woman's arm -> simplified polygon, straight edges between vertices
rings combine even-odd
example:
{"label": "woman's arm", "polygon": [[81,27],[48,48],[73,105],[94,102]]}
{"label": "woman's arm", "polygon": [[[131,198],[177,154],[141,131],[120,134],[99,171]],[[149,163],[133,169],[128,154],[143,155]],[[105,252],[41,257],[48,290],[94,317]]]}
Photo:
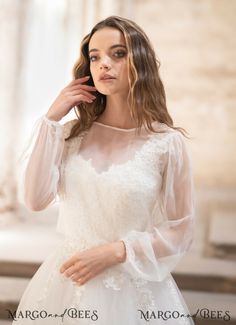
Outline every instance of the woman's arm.
{"label": "woman's arm", "polygon": [[45,209],[50,203],[54,202],[56,197],[60,175],[60,165],[65,144],[64,135],[72,121],[70,121],[62,125],[57,121],[51,120],[45,114],[36,122],[37,126],[33,133],[37,137],[32,150],[30,153],[24,173],[23,178],[23,189],[25,205],[31,210],[38,211]]}
{"label": "woman's arm", "polygon": [[173,134],[170,140],[168,152],[166,156],[161,196],[157,201],[158,208],[156,209],[157,213],[161,213],[164,221],[157,225],[149,232],[147,231],[143,232],[131,230],[127,235],[120,239],[124,243],[126,251],[126,258],[122,265],[130,274],[152,281],[162,281],[174,268],[183,255],[190,247],[193,239],[194,217],[194,192],[191,162],[182,135],[178,132]]}

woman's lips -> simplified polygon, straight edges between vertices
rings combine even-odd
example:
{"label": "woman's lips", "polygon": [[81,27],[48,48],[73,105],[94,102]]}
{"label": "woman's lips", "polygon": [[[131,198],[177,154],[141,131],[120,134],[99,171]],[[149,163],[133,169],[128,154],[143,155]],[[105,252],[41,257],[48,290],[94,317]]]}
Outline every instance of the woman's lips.
{"label": "woman's lips", "polygon": [[114,78],[108,78],[104,79],[101,79],[98,81],[103,82],[110,82],[116,79]]}

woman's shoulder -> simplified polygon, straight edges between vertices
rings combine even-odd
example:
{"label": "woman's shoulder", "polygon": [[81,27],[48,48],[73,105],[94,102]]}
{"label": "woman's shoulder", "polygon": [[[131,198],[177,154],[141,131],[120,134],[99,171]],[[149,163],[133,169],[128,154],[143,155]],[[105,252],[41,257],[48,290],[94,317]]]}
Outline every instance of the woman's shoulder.
{"label": "woman's shoulder", "polygon": [[156,125],[153,125],[156,132],[152,136],[158,148],[160,148],[165,152],[172,152],[178,150],[182,150],[182,149],[185,145],[185,138],[182,132],[178,129],[173,128],[164,123],[158,123],[153,123]]}
{"label": "woman's shoulder", "polygon": [[158,122],[154,122],[152,125],[156,135],[159,137],[168,139],[175,138],[183,137],[183,135],[180,131],[180,130],[173,128],[164,123]]}

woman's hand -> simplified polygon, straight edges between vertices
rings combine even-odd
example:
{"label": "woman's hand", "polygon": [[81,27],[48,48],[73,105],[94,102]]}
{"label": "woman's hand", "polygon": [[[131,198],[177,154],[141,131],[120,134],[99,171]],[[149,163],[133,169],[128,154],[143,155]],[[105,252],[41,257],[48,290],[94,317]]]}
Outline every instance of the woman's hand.
{"label": "woman's hand", "polygon": [[124,262],[126,257],[125,245],[124,245],[123,241],[118,241],[112,243],[101,245],[79,252],[74,255],[64,263],[60,269],[60,272],[66,276],[71,278],[75,282],[81,285],[113,265]]}
{"label": "woman's hand", "polygon": [[87,81],[90,76],[85,77],[74,80],[67,85],[60,93],[51,106],[48,111],[46,115],[49,119],[53,120],[58,121],[66,115],[76,105],[83,101],[91,103],[96,97],[89,92],[96,91],[96,87],[83,84],[82,83]]}

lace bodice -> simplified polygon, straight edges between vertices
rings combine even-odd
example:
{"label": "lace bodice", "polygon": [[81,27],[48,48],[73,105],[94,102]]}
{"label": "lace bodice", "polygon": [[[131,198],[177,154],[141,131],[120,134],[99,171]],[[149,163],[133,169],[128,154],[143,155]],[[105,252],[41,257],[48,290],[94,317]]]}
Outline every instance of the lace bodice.
{"label": "lace bodice", "polygon": [[163,132],[157,133],[148,133],[146,129],[142,128],[140,136],[135,134],[135,129],[122,129],[94,122],[89,130],[70,140],[65,140],[76,120],[69,121],[63,125],[58,122],[51,121],[44,115],[38,119],[31,142],[35,139],[32,150],[30,150],[24,176],[24,197],[26,206],[33,210],[41,210],[52,204],[59,198],[59,214],[57,230],[83,247],[101,243],[123,240],[126,247],[127,256],[123,266],[130,275],[145,280],[162,281],[176,265],[180,258],[189,248],[193,239],[194,205],[193,184],[191,163],[182,134],[170,128],[164,124],[153,122],[153,127]]}

